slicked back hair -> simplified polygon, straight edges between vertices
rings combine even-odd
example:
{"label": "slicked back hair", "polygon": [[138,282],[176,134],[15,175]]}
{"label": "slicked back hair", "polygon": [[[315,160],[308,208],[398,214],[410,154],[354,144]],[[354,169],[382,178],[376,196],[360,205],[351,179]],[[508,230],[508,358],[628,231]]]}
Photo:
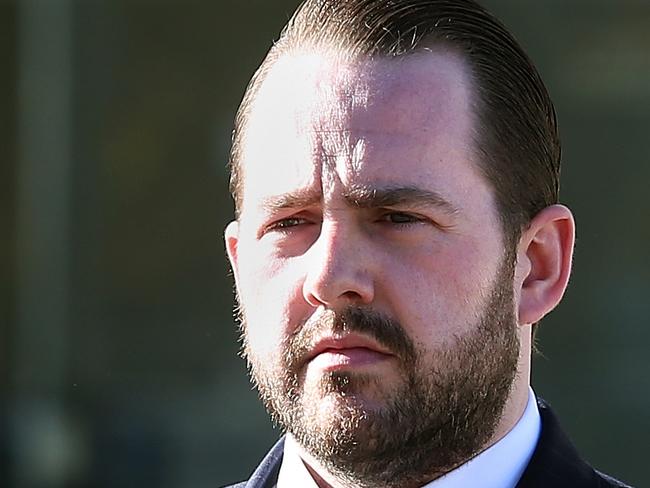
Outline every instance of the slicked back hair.
{"label": "slicked back hair", "polygon": [[514,38],[498,20],[474,0],[306,0],[299,6],[249,84],[236,117],[230,161],[231,179],[230,184],[238,217],[242,206],[244,175],[240,158],[248,115],[255,97],[270,68],[277,59],[285,54],[323,50],[340,52],[351,57],[391,58],[424,51],[440,45],[449,47],[462,56],[469,66],[477,96],[476,111],[475,146],[480,162],[480,170],[493,187],[507,245],[516,245],[522,231],[541,209],[558,202],[561,149],[554,107],[542,80],[533,64]]}

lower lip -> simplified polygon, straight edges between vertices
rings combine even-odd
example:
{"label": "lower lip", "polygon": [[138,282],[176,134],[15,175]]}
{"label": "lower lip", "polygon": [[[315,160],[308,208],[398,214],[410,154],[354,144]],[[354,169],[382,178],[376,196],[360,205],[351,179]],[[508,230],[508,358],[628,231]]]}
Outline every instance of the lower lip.
{"label": "lower lip", "polygon": [[310,361],[310,365],[326,371],[354,368],[378,364],[392,357],[391,356],[371,349],[360,347],[355,348],[339,349],[327,349],[316,356]]}

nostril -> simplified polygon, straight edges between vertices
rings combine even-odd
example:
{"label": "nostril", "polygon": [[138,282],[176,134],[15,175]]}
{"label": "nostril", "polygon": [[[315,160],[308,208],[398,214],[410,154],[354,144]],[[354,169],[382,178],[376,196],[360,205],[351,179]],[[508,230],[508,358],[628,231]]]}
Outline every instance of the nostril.
{"label": "nostril", "polygon": [[341,297],[353,302],[363,302],[363,298],[361,294],[358,292],[350,290],[345,292],[341,295]]}

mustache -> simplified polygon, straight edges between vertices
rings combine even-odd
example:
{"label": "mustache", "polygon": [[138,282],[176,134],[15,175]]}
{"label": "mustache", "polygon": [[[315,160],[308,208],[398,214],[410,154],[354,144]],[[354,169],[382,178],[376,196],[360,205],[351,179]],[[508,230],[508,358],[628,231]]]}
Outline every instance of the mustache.
{"label": "mustache", "polygon": [[350,306],[338,311],[328,310],[308,320],[290,337],[286,341],[284,349],[284,361],[287,368],[294,371],[306,362],[306,357],[315,345],[317,340],[325,334],[356,333],[365,335],[371,338],[407,364],[415,362],[416,356],[416,346],[399,322],[386,315],[371,309],[354,306]]}

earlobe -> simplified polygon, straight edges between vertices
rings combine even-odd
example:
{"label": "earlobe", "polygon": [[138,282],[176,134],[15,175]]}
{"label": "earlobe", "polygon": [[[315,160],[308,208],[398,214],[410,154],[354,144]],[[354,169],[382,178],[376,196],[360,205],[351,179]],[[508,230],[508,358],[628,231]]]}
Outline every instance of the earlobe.
{"label": "earlobe", "polygon": [[520,325],[536,323],[557,306],[562,298],[567,286],[570,274],[575,236],[575,222],[569,209],[561,205],[552,205],[539,212],[532,220],[529,227],[523,232],[518,249],[519,256],[518,261],[519,272],[518,285],[521,286],[519,305],[519,321]]}
{"label": "earlobe", "polygon": [[238,276],[238,258],[239,222],[235,220],[230,222],[227,226],[224,233],[226,251],[236,280]]}

